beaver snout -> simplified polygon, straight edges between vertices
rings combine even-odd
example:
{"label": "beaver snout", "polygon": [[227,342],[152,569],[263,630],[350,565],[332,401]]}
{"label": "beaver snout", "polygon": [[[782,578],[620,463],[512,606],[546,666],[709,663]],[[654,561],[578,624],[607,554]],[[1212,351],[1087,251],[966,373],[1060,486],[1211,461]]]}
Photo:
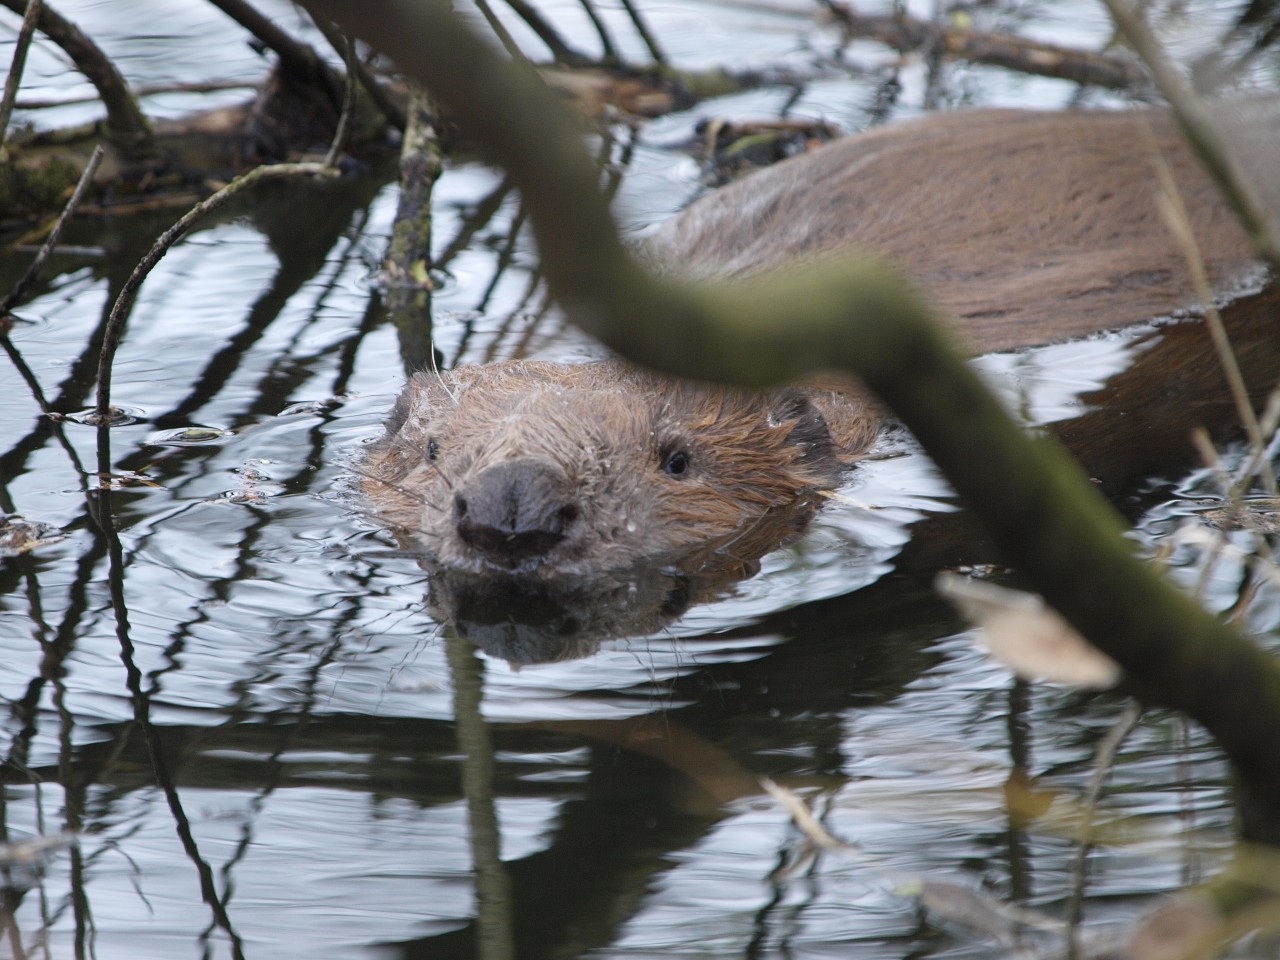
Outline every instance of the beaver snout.
{"label": "beaver snout", "polygon": [[482,471],[454,499],[454,525],[461,540],[494,564],[511,567],[545,556],[564,539],[581,513],[566,475],[554,466],[538,460],[518,459],[497,464]]}

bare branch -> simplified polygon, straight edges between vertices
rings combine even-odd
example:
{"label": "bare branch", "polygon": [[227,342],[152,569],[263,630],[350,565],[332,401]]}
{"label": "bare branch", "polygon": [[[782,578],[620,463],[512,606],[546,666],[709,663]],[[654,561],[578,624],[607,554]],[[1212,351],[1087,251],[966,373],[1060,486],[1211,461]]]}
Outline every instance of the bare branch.
{"label": "bare branch", "polygon": [[17,93],[25,67],[26,57],[42,5],[42,0],[28,0],[27,6],[15,44],[14,53],[4,87],[3,98],[0,102],[0,160],[5,159],[6,153],[4,144]]}
{"label": "bare branch", "polygon": [[582,66],[592,63],[590,58],[570,47],[550,22],[534,7],[525,0],[506,0],[508,6],[520,17],[548,48],[554,60],[562,64]]}
{"label": "bare branch", "polygon": [[1114,89],[1129,89],[1140,86],[1147,80],[1139,65],[1129,58],[1091,52],[1034,41],[1011,35],[986,33],[949,27],[904,15],[859,15],[848,4],[832,1],[825,4],[838,23],[843,24],[850,36],[873,39],[901,52],[936,50],[971,62],[1003,67],[1023,73],[1050,77]]}
{"label": "bare branch", "polygon": [[633,0],[622,0],[623,5],[655,62],[660,65],[666,65],[668,61],[664,53],[658,44],[656,39],[648,27],[646,22],[640,13]]}
{"label": "bare branch", "polygon": [[208,0],[216,7],[240,25],[276,54],[283,69],[291,75],[304,79],[323,82],[337,103],[340,96],[341,81],[336,72],[308,45],[295,39],[269,18],[262,14],[244,0]]}
{"label": "bare branch", "polygon": [[[82,74],[93,83],[107,111],[107,129],[111,143],[129,159],[143,159],[154,153],[154,141],[150,123],[142,112],[119,71],[101,49],[72,23],[59,15],[45,3],[39,14],[38,29],[64,51]],[[25,6],[23,0],[0,0],[0,4],[15,12],[22,13]]]}
{"label": "bare branch", "polygon": [[104,155],[104,149],[99,145],[94,151],[84,169],[75,189],[44,243],[24,275],[0,304],[0,317],[7,315],[16,304],[21,301],[57,244],[65,225],[83,198]]}
{"label": "bare branch", "polygon": [[346,39],[331,21],[323,17],[314,17],[313,22],[329,44],[347,59],[348,70],[353,70],[362,87],[389,123],[400,131],[405,131],[407,123],[406,111],[390,97],[374,75],[355,57],[346,58],[344,51]]}

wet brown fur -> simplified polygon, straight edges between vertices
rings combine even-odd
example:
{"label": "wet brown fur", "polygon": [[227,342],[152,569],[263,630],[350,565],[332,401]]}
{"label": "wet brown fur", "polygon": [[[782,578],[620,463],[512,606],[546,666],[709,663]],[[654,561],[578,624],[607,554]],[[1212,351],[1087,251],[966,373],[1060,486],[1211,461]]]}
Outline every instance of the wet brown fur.
{"label": "wet brown fur", "polygon": [[[440,373],[415,373],[397,404],[384,437],[366,459],[365,487],[386,522],[414,536],[440,566],[477,574],[496,565],[460,541],[455,532],[455,498],[484,468],[520,457],[556,465],[565,474],[566,488],[576,491],[580,512],[563,541],[535,563],[524,564],[521,574],[581,576],[629,565],[640,559],[677,555],[750,526],[771,509],[835,484],[850,458],[868,447],[875,434],[875,421],[863,404],[852,404],[830,392],[789,389],[766,394],[674,381],[615,361],[572,365],[539,361],[513,361]],[[663,472],[663,461],[676,450],[687,453],[689,467],[681,477]]]}
{"label": "wet brown fur", "polygon": [[1214,284],[1223,284],[1254,263],[1254,253],[1242,229],[1164,111],[1110,113],[985,110],[940,114],[851,136],[751,176],[702,198],[652,236],[648,249],[662,264],[685,265],[697,276],[730,279],[861,246],[895,261],[931,296],[975,353],[1043,344],[1148,321],[1195,302],[1183,257],[1157,211],[1156,155],[1170,164]]}

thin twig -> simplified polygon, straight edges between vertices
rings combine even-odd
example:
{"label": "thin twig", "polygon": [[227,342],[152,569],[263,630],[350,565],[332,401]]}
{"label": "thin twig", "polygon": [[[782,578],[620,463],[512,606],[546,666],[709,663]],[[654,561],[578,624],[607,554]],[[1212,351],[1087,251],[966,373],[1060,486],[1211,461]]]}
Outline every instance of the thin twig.
{"label": "thin twig", "polygon": [[1131,700],[1116,723],[1099,744],[1095,756],[1094,768],[1082,799],[1079,829],[1080,841],[1072,864],[1070,896],[1067,907],[1067,960],[1075,960],[1079,955],[1078,929],[1081,919],[1087,857],[1092,844],[1090,835],[1103,785],[1113,768],[1120,747],[1135,728],[1143,713],[1142,705]]}
{"label": "thin twig", "polygon": [[[1280,586],[1280,573],[1268,537],[1258,530],[1251,530],[1252,552],[1247,553],[1232,545],[1225,528],[1210,532],[1199,526],[1197,530],[1212,538],[1201,566],[1194,596],[1202,602],[1212,575],[1213,568],[1223,555],[1229,555],[1243,564],[1252,565],[1262,576]],[[1206,430],[1198,427],[1192,431],[1193,443],[1202,460],[1211,470],[1237,519],[1243,521],[1247,512],[1243,497],[1250,474],[1246,472],[1241,478],[1234,481]]]}
{"label": "thin twig", "polygon": [[165,254],[197,221],[225,204],[238,194],[264,180],[301,176],[318,176],[337,177],[340,171],[320,163],[294,163],[259,167],[239,177],[191,209],[157,239],[142,261],[137,265],[121,289],[109,313],[99,360],[98,383],[95,417],[100,424],[110,423],[112,416],[110,400],[112,365],[122,332],[124,323],[144,279]]}
{"label": "thin twig", "polygon": [[921,50],[933,51],[970,62],[1002,67],[1022,73],[1045,76],[1114,89],[1129,89],[1142,85],[1145,79],[1139,65],[1130,59],[1031,40],[1009,34],[987,33],[950,27],[901,14],[877,15],[860,15],[845,3],[828,0],[823,4],[850,36],[873,39],[903,53]]}
{"label": "thin twig", "polygon": [[601,52],[603,60],[616,64],[621,64],[621,60],[606,24],[594,7],[592,0],[579,0],[581,6],[595,28],[601,44]]}
{"label": "thin twig", "polygon": [[1249,456],[1242,470],[1241,476],[1238,482],[1245,485],[1253,476],[1260,476],[1265,484],[1276,486],[1275,470],[1268,457],[1268,449],[1275,441],[1277,432],[1280,428],[1280,386],[1274,388],[1267,398],[1259,424],[1260,431],[1265,443],[1258,447],[1251,447]]}
{"label": "thin twig", "polygon": [[668,61],[665,55],[641,14],[632,0],[622,0],[623,7],[630,17],[638,33],[648,49],[656,64],[661,65],[666,65]]}
{"label": "thin twig", "polygon": [[344,149],[355,108],[357,78],[355,70],[356,58],[354,40],[345,36],[343,50],[347,71],[343,103],[333,140],[323,162],[326,167],[336,167]]}
{"label": "thin twig", "polygon": [[1272,235],[1264,207],[1252,185],[1242,171],[1215,128],[1203,103],[1173,65],[1136,8],[1125,0],[1103,0],[1117,28],[1145,63],[1188,141],[1234,210],[1257,250],[1274,265],[1280,265],[1280,239]]}
{"label": "thin twig", "polygon": [[[388,122],[397,129],[403,132],[407,125],[406,111],[401,105],[394,101],[370,70],[355,57],[348,62],[348,70],[353,70],[361,85]],[[345,36],[330,19],[320,16],[313,16],[313,21],[317,28],[333,48],[341,54],[344,50]]]}
{"label": "thin twig", "polygon": [[862,850],[855,844],[849,843],[833,836],[814,816],[807,804],[793,791],[779,785],[769,777],[761,777],[759,782],[763,789],[781,805],[795,824],[815,846],[822,849],[862,854]]}
{"label": "thin twig", "polygon": [[104,148],[99,144],[91,156],[72,194],[41,248],[23,276],[0,304],[0,317],[7,315],[16,303],[20,302],[34,281],[56,245],[65,225],[83,198],[105,153]]}
{"label": "thin twig", "polygon": [[2,100],[0,100],[0,161],[5,160],[6,152],[4,145],[17,93],[25,67],[26,56],[33,36],[42,6],[42,0],[28,0],[27,6],[18,34],[9,72],[6,79]]}
{"label": "thin twig", "polygon": [[[1157,203],[1165,222],[1181,249],[1197,296],[1203,305],[1207,327],[1252,451],[1265,450],[1266,443],[1244,379],[1219,312],[1215,305],[1204,262],[1192,230],[1186,209],[1167,163],[1157,156],[1156,171],[1161,188]],[[1262,480],[1270,496],[1280,496],[1274,475],[1269,471],[1262,471]],[[1240,478],[1239,484],[1247,486],[1250,477]],[[1237,489],[1232,498],[1237,499],[1244,489]]]}

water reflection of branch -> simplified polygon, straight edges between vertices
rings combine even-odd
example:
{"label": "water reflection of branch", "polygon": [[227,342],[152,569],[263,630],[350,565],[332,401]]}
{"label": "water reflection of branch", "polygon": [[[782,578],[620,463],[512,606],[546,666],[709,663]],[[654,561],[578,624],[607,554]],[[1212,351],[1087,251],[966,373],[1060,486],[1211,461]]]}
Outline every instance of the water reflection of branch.
{"label": "water reflection of branch", "polygon": [[[526,317],[526,321],[521,336],[508,355],[514,357],[523,357],[531,354],[534,337],[539,331],[539,322],[545,318],[551,309],[552,303],[550,295],[542,281],[542,274],[538,271],[531,273],[524,293],[512,312],[512,320],[525,310],[525,306],[536,293],[541,292],[541,301]],[[543,337],[548,339],[563,331],[565,325],[563,315],[558,315],[560,322],[552,325],[552,330],[542,330]],[[489,356],[486,360],[501,358],[495,356]]]}
{"label": "water reflection of branch", "polygon": [[670,716],[660,714],[620,720],[550,721],[534,723],[535,728],[553,730],[595,740],[609,742],[628,750],[651,757],[680,772],[704,791],[706,797],[717,805],[766,792],[764,783],[728,752],[692,730],[672,720]]}
{"label": "water reflection of branch", "polygon": [[[317,688],[322,674],[334,661],[344,633],[343,622],[354,618],[359,609],[353,606],[347,618],[340,619],[334,631],[334,637],[321,654],[312,661],[305,673],[301,691],[301,708],[295,713],[290,713],[290,722],[279,725],[280,735],[275,747],[265,759],[266,774],[255,783],[257,791],[249,802],[248,814],[243,820],[240,840],[220,868],[224,892],[220,902],[225,910],[232,892],[231,873],[250,851],[255,837],[254,826],[268,799],[284,781],[287,766],[282,757],[294,749],[313,719]],[[249,705],[242,703],[236,706],[241,709],[249,709]]]}
{"label": "water reflection of branch", "polygon": [[236,932],[214,881],[212,869],[201,853],[167,764],[158,731],[150,719],[150,694],[142,689],[142,675],[136,663],[124,590],[124,552],[115,526],[108,493],[103,491],[96,517],[109,557],[108,585],[127,686],[134,708],[134,720],[143,733],[156,782],[163,792],[184,850],[196,868],[202,897],[212,911],[212,925],[224,931],[229,938],[232,956],[237,960],[245,957],[241,938]]}
{"label": "water reflection of branch", "polygon": [[96,412],[99,423],[109,423],[112,417],[110,401],[112,364],[126,321],[143,281],[173,245],[190,231],[197,221],[223,206],[240,193],[265,180],[315,176],[338,177],[338,170],[319,163],[296,163],[259,167],[238,178],[191,209],[156,240],[151,249],[130,275],[111,308],[98,368],[98,384]]}
{"label": "water reflection of branch", "polygon": [[509,225],[498,252],[498,259],[492,276],[475,307],[476,311],[482,313],[486,311],[499,283],[513,262],[519,234],[529,214],[523,201],[518,205],[516,213]]}
{"label": "water reflection of branch", "polygon": [[504,177],[494,189],[473,206],[471,212],[464,218],[457,235],[444,249],[437,259],[435,265],[437,269],[446,270],[458,254],[469,247],[476,233],[488,224],[514,189],[513,183],[509,177]]}
{"label": "water reflection of branch", "polygon": [[[74,649],[81,622],[87,607],[86,598],[93,571],[106,551],[103,544],[96,542],[82,559],[72,584],[70,600],[62,621],[55,630],[45,620],[36,566],[30,557],[15,558],[13,563],[25,569],[27,582],[25,593],[30,608],[29,615],[39,638],[42,655],[39,674],[31,678],[23,697],[10,705],[10,714],[19,725],[2,764],[4,770],[18,773],[31,784],[35,792],[37,810],[41,811],[41,779],[30,767],[31,745],[39,731],[38,718],[46,687],[52,684],[54,705],[61,723],[58,733],[60,770],[69,770],[73,742],[74,714],[66,707],[65,662]],[[84,858],[78,846],[72,845],[70,852],[69,876],[77,942],[81,947],[89,921],[87,898],[84,894]],[[78,834],[82,828],[83,799],[90,783],[63,775],[63,833]],[[11,943],[20,939],[14,916],[26,884],[10,875],[5,867],[3,926],[9,928]],[[0,836],[8,839],[7,804],[0,803]],[[47,930],[53,921],[45,914],[43,928]],[[39,812],[39,825],[44,828],[43,814]]]}
{"label": "water reflection of branch", "polygon": [[46,398],[38,379],[7,335],[0,334],[0,346],[31,391],[32,396],[45,416],[39,419],[34,429],[11,448],[0,456],[0,476],[5,482],[0,483],[0,509],[7,513],[18,512],[8,490],[7,478],[15,478],[21,475],[29,453],[43,445],[43,437],[51,432],[66,452],[82,490],[88,490],[88,476],[77,450],[67,439],[60,420],[49,416],[55,407]]}
{"label": "water reflection of branch", "polygon": [[454,710],[459,748],[463,756],[461,782],[468,809],[469,836],[476,881],[478,955],[482,960],[505,960],[514,956],[513,907],[509,878],[500,858],[500,833],[494,801],[494,753],[491,732],[482,715],[484,668],[472,645],[450,630],[446,632],[446,653],[454,689]]}

